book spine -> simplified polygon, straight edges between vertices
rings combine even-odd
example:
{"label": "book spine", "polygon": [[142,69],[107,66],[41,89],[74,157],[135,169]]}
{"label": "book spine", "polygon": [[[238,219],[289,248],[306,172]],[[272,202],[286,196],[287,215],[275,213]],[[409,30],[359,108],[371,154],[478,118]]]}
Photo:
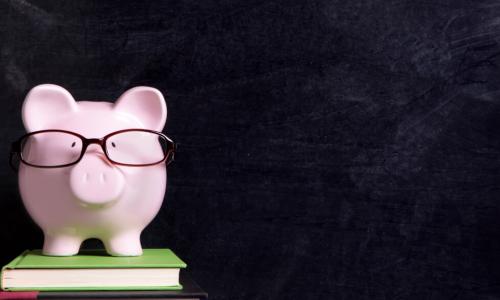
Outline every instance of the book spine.
{"label": "book spine", "polygon": [[0,290],[5,290],[3,286],[3,282],[4,274],[6,269],[14,269],[19,263],[27,254],[29,251],[30,250],[25,250],[22,254],[18,256],[13,260],[9,263],[1,268],[0,275]]}

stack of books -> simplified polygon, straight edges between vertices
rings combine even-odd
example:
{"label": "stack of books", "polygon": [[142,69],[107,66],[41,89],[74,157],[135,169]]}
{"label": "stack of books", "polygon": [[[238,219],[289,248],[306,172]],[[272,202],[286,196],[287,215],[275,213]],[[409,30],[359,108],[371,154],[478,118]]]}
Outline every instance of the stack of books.
{"label": "stack of books", "polygon": [[82,250],[77,256],[60,257],[46,256],[39,250],[26,251],[2,268],[0,284],[1,284],[0,300],[9,299],[143,299],[151,298],[160,299],[207,299],[207,294],[200,289],[185,273],[180,277],[181,269],[186,268],[186,264],[169,249],[144,249],[143,255],[135,257],[116,257],[110,256],[103,250]]}

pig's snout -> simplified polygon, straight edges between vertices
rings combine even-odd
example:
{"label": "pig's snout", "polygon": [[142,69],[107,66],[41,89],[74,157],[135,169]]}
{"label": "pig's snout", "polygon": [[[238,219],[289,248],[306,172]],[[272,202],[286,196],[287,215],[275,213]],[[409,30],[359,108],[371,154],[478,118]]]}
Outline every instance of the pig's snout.
{"label": "pig's snout", "polygon": [[115,168],[111,166],[102,158],[98,155],[92,155],[86,154],[81,161],[73,167],[70,173],[70,186],[73,193],[84,205],[97,206],[108,204],[116,200],[122,194],[125,184],[124,175]]}

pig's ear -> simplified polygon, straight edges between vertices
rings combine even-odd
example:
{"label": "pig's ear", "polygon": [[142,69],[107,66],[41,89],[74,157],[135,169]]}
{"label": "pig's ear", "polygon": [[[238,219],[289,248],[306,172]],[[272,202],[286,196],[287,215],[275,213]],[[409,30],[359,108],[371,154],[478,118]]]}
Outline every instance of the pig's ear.
{"label": "pig's ear", "polygon": [[128,90],[123,94],[120,97],[115,103],[114,108],[117,111],[126,113],[136,117],[145,128],[158,131],[162,131],[167,118],[167,110],[165,101],[161,92],[156,89],[149,87],[140,86]]}
{"label": "pig's ear", "polygon": [[26,97],[22,109],[22,117],[25,129],[29,132],[45,129],[48,129],[49,124],[66,115],[77,110],[78,108],[77,104],[71,94],[65,89],[59,86],[51,84],[43,84],[32,88]]}

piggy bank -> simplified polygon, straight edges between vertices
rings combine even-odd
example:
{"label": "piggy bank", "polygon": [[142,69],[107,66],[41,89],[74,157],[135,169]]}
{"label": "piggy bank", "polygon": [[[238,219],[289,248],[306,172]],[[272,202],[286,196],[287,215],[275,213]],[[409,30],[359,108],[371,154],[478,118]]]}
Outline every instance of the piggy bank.
{"label": "piggy bank", "polygon": [[55,256],[68,256],[77,254],[83,241],[90,238],[100,239],[111,256],[137,256],[143,254],[140,239],[141,232],[152,220],[160,209],[166,189],[166,164],[173,151],[171,140],[161,133],[166,121],[167,110],[163,95],[152,87],[135,87],[123,93],[115,103],[94,101],[76,101],[68,91],[57,85],[45,84],[34,87],[28,94],[22,108],[22,120],[28,133],[14,144],[14,150],[21,158],[18,175],[21,198],[28,213],[44,233],[43,254]]}

